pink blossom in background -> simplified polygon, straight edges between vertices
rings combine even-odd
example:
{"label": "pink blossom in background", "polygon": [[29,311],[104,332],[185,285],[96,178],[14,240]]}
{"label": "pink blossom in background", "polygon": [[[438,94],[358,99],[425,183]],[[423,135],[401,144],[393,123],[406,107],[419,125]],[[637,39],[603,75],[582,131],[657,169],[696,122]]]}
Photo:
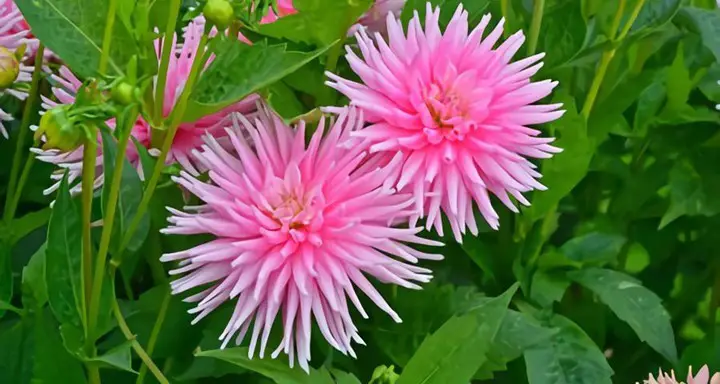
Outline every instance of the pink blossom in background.
{"label": "pink blossom in background", "polygon": [[406,0],[376,0],[368,11],[358,20],[358,24],[351,28],[350,33],[354,34],[360,26],[366,27],[370,33],[378,32],[385,33],[386,31],[386,20],[389,13],[396,17],[399,17],[406,2]]}
{"label": "pink blossom in background", "polygon": [[[233,113],[249,113],[254,111],[258,97],[253,95],[219,112],[202,118],[194,122],[181,124],[178,130],[167,158],[167,164],[179,163],[186,169],[194,174],[199,173],[191,159],[192,151],[201,146],[203,134],[211,133],[223,141],[225,125],[229,124],[229,116]],[[168,117],[184,88],[204,26],[204,18],[198,17],[184,29],[183,38],[184,42],[171,57],[167,79],[163,109],[164,116]],[[72,183],[82,175],[82,147],[68,154],[54,149],[45,151],[35,148],[38,159],[59,165],[62,169],[52,175],[55,184],[44,192],[48,194],[56,190],[63,176],[63,169],[69,169],[69,181]],[[51,77],[57,84],[53,89],[57,102],[44,97],[43,108],[48,109],[60,104],[72,104],[82,83],[64,66],[57,75]],[[132,136],[141,144],[150,149],[150,125],[140,116],[133,127]],[[143,178],[139,156],[132,141],[128,146],[127,152],[130,163],[138,169],[139,173]],[[102,163],[102,154],[98,153],[95,187],[99,188],[103,184]],[[76,193],[80,192],[81,184],[72,187],[71,192]],[[155,43],[159,61],[161,41]],[[111,120],[106,123],[114,130],[115,121]],[[173,44],[177,45],[177,36],[173,36]]]}
{"label": "pink blossom in background", "polygon": [[[12,55],[17,48],[23,44],[29,44],[31,40],[27,29],[18,28],[17,26],[25,22],[12,1],[4,1],[0,3],[0,56]],[[34,68],[19,61],[19,73],[15,83],[30,82]],[[0,108],[0,133],[5,139],[9,137],[7,130],[2,123],[14,120],[11,115]],[[28,96],[26,92],[10,88],[0,88],[0,96],[9,95],[17,98],[23,100]],[[10,60],[10,57],[5,57],[2,61]]]}
{"label": "pink blossom in background", "polygon": [[205,202],[201,206],[186,207],[184,212],[169,207],[171,224],[163,233],[179,235],[212,234],[213,240],[184,251],[163,255],[162,262],[180,262],[170,274],[183,276],[171,283],[173,293],[178,294],[203,286],[208,288],[184,300],[198,304],[190,312],[198,315],[193,322],[198,322],[226,301],[233,301],[235,310],[220,338],[224,347],[233,340],[238,345],[251,330],[249,357],[265,355],[269,334],[278,317],[284,334],[281,343],[270,355],[275,359],[281,352],[289,355],[291,367],[295,360],[307,372],[310,358],[310,336],[313,319],[329,344],[344,354],[356,356],[350,341],[363,344],[350,313],[348,299],[363,317],[368,317],[357,296],[356,287],[398,323],[402,321],[365,276],[412,289],[421,289],[415,282],[425,283],[431,279],[431,271],[414,265],[421,259],[440,260],[442,256],[419,252],[407,244],[443,245],[417,236],[423,229],[396,227],[392,224],[405,222],[412,213],[413,198],[411,194],[398,194],[385,180],[400,167],[400,155],[384,166],[365,161],[366,153],[361,147],[344,145],[352,131],[363,125],[363,115],[354,109],[343,109],[325,134],[324,117],[307,146],[305,142],[305,125],[302,121],[295,130],[285,124],[280,117],[262,107],[253,123],[238,114],[239,123],[227,131],[235,151],[228,151],[209,134],[197,158],[209,171],[210,181],[201,181],[185,171],[173,180]]}
{"label": "pink blossom in background", "polygon": [[648,379],[643,381],[643,384],[720,384],[720,373],[715,373],[711,378],[707,365],[705,365],[698,372],[696,376],[692,376],[692,368],[690,366],[686,382],[681,382],[676,379],[674,371],[671,371],[670,374],[660,371],[656,378],[651,375],[648,375]]}
{"label": "pink blossom in background", "polygon": [[558,83],[548,80],[533,83],[530,79],[541,67],[542,53],[511,63],[526,38],[519,31],[495,48],[503,33],[503,20],[483,39],[491,15],[486,15],[474,30],[469,31],[467,12],[459,6],[445,32],[441,32],[438,23],[440,11],[428,5],[424,29],[417,13],[410,23],[406,37],[399,21],[390,13],[387,18],[388,42],[378,35],[373,39],[361,28],[356,35],[362,59],[347,46],[347,60],[362,82],[358,83],[329,73],[329,85],[347,96],[352,104],[363,109],[369,126],[355,133],[356,137],[365,139],[372,153],[388,162],[398,154],[402,154],[402,166],[394,177],[398,189],[414,194],[418,215],[414,219],[425,216],[427,229],[434,228],[443,236],[441,212],[445,215],[458,242],[467,229],[476,236],[478,229],[473,210],[473,201],[491,228],[499,227],[498,215],[491,204],[490,195],[496,195],[509,209],[518,212],[510,196],[526,206],[530,204],[521,193],[546,188],[535,179],[542,177],[534,164],[525,158],[548,158],[561,150],[548,144],[555,139],[538,137],[541,131],[527,126],[549,122],[562,117],[561,104],[532,105],[550,94]]}
{"label": "pink blossom in background", "polygon": [[282,17],[297,13],[297,10],[294,8],[292,0],[277,0],[277,9],[278,13],[277,15],[271,7],[268,12],[262,19],[261,22],[262,24],[271,23]]}

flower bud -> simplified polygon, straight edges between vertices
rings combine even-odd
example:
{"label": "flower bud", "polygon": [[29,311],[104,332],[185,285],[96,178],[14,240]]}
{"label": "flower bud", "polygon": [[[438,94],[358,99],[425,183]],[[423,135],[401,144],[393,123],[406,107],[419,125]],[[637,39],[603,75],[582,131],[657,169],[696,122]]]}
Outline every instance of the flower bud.
{"label": "flower bud", "polygon": [[398,374],[394,372],[394,366],[392,365],[388,367],[383,365],[377,367],[374,371],[371,378],[370,384],[394,384],[398,380],[399,376]]}
{"label": "flower bud", "polygon": [[203,9],[203,13],[206,19],[223,31],[225,29],[230,25],[234,18],[234,11],[232,6],[228,0],[208,0]]}
{"label": "flower bud", "polygon": [[70,105],[53,108],[47,111],[41,118],[39,126],[34,136],[36,140],[40,139],[44,134],[46,139],[42,148],[43,150],[56,149],[66,152],[74,150],[82,144],[84,135],[82,127],[74,122],[68,115]]}
{"label": "flower bud", "polygon": [[114,100],[123,105],[127,105],[131,104],[134,100],[134,96],[135,88],[131,85],[125,82],[120,82],[113,87],[111,94]]}
{"label": "flower bud", "polygon": [[8,88],[16,81],[20,72],[20,64],[18,59],[15,54],[5,47],[0,46],[0,89]]}

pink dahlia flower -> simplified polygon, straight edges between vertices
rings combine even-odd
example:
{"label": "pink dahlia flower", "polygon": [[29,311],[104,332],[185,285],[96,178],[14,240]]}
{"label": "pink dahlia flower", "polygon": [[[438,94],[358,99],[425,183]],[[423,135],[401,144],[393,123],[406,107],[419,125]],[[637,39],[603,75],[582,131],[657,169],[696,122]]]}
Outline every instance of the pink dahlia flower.
{"label": "pink dahlia flower", "polygon": [[[23,100],[28,96],[26,92],[14,88],[13,84],[30,82],[32,77],[32,72],[34,68],[26,65],[15,57],[15,50],[23,44],[28,44],[29,40],[27,30],[16,30],[15,26],[24,20],[12,1],[5,1],[0,4],[0,72],[0,97],[7,95]],[[3,137],[8,138],[8,133],[3,123],[9,121],[13,120],[13,116],[0,108],[0,133]],[[5,86],[10,82],[10,86]]]}
{"label": "pink dahlia flower", "polygon": [[[192,174],[199,174],[191,159],[191,152],[202,145],[202,136],[209,132],[224,141],[224,126],[230,123],[229,116],[233,113],[249,113],[255,110],[255,104],[258,97],[253,95],[221,111],[190,123],[183,123],[179,127],[166,160],[167,164],[179,163]],[[198,17],[184,29],[183,38],[184,42],[170,58],[163,108],[164,117],[169,115],[183,90],[190,71],[204,26],[204,18]],[[45,97],[43,107],[47,109],[63,104],[74,104],[76,94],[82,83],[68,68],[62,67],[58,74],[50,77],[58,84],[52,90],[58,102]],[[71,183],[79,179],[82,173],[82,147],[68,153],[55,150],[32,149],[38,154],[37,158],[43,161],[58,164],[61,168],[69,170],[69,179]],[[151,148],[150,137],[151,125],[140,116],[132,128],[132,137],[146,148]],[[131,141],[127,147],[128,159],[138,170],[141,177],[143,177],[139,156],[134,145]],[[101,147],[96,161],[97,165],[95,187],[100,187],[103,183]],[[51,175],[56,184],[45,190],[46,195],[58,188],[63,175],[63,170]],[[162,41],[158,40],[155,45],[159,58]],[[71,192],[78,193],[81,187],[80,183],[72,187]],[[115,119],[107,121],[112,130],[115,126]],[[173,44],[177,45],[177,36],[173,36]],[[150,149],[150,154],[158,154],[157,150]]]}
{"label": "pink dahlia flower", "polygon": [[503,28],[503,20],[483,39],[483,34],[490,21],[490,15],[486,15],[475,29],[468,33],[468,13],[459,6],[444,33],[438,27],[439,11],[428,4],[424,31],[417,13],[410,23],[406,37],[399,21],[390,13],[387,18],[389,43],[376,33],[374,40],[362,29],[356,35],[362,59],[348,47],[346,58],[363,83],[351,81],[330,73],[328,85],[346,95],[354,105],[363,109],[370,125],[353,134],[367,140],[371,152],[388,161],[399,153],[403,162],[396,176],[396,188],[414,193],[419,217],[426,217],[427,229],[434,227],[442,235],[441,211],[445,213],[456,239],[460,241],[467,228],[475,235],[478,230],[474,217],[473,200],[492,229],[499,226],[498,215],[492,206],[489,195],[493,194],[512,210],[517,211],[509,195],[525,205],[530,205],[521,193],[546,188],[535,179],[541,176],[527,157],[548,158],[561,150],[548,144],[555,139],[536,137],[542,132],[527,126],[552,121],[562,116],[561,104],[532,105],[551,93],[557,82],[549,81],[531,82],[530,78],[541,68],[543,53],[512,63],[512,58],[525,40],[521,31],[513,35],[497,47]]}
{"label": "pink dahlia flower", "polygon": [[419,252],[407,244],[443,245],[417,236],[422,228],[401,228],[392,225],[407,221],[413,202],[412,194],[399,194],[385,182],[399,165],[400,156],[383,167],[375,162],[364,162],[367,153],[358,146],[341,145],[363,122],[362,115],[353,109],[343,110],[324,135],[324,117],[309,143],[305,145],[305,126],[303,121],[294,130],[263,107],[254,123],[237,114],[240,123],[227,130],[235,152],[228,152],[209,134],[198,158],[209,170],[210,182],[201,181],[184,171],[175,181],[205,202],[202,206],[186,207],[186,213],[171,208],[170,226],[162,232],[177,235],[212,234],[215,239],[185,251],[163,255],[163,262],[179,261],[178,268],[169,273],[185,275],[171,283],[174,294],[209,285],[205,290],[185,300],[198,304],[189,312],[196,313],[195,323],[226,301],[234,300],[235,310],[220,338],[223,349],[232,339],[239,345],[253,323],[249,357],[253,357],[259,342],[259,357],[264,356],[270,332],[278,316],[283,330],[283,340],[271,355],[274,359],[281,351],[289,355],[291,367],[295,360],[307,371],[310,358],[310,336],[313,318],[325,339],[339,351],[354,356],[351,340],[363,344],[350,314],[348,299],[362,316],[368,318],[355,292],[355,286],[398,323],[402,321],[365,276],[412,289],[421,288],[412,281],[424,283],[431,279],[430,270],[413,265],[420,259],[440,260],[442,256]]}
{"label": "pink dahlia flower", "polygon": [[261,22],[262,24],[271,23],[282,17],[297,13],[297,10],[294,8],[292,0],[278,0],[276,6],[278,13],[276,14],[272,8],[268,12],[262,19]]}
{"label": "pink dahlia flower", "polygon": [[692,368],[690,366],[686,382],[681,382],[676,379],[674,371],[669,374],[660,371],[656,379],[652,375],[648,375],[648,379],[643,381],[643,384],[720,384],[720,373],[715,373],[711,378],[707,364],[700,369],[696,376],[692,376]]}

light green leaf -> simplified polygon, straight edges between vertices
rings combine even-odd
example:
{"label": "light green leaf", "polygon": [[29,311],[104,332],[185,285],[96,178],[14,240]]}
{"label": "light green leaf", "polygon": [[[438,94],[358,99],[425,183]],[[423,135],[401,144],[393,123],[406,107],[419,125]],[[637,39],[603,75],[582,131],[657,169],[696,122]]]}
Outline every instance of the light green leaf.
{"label": "light green leaf", "polygon": [[641,285],[639,281],[628,275],[615,271],[604,269],[593,268],[571,272],[567,275],[573,280],[596,293],[603,302],[621,319],[628,323],[642,340],[647,343],[671,362],[677,361],[677,352],[674,334],[669,315],[662,304],[662,300],[654,293]]}
{"label": "light green leaf", "polygon": [[595,344],[580,327],[566,318],[556,314],[546,324],[558,332],[546,342],[538,344],[524,352],[528,380],[529,384],[610,384],[613,371],[607,362],[605,357]]}
{"label": "light green leaf", "polygon": [[[107,1],[85,0],[68,1],[64,0],[15,0],[35,35],[50,49],[56,54],[71,68],[82,77],[90,77],[96,75],[102,51],[102,44],[109,4]],[[123,73],[123,67],[137,51],[137,47],[124,23],[118,22],[114,26],[111,38],[112,44],[109,55],[109,69],[117,74]]]}
{"label": "light green leaf", "polygon": [[269,87],[269,93],[268,102],[273,109],[275,111],[282,117],[287,120],[290,120],[308,112],[307,108],[299,101],[293,90],[281,81],[279,81]]}
{"label": "light green leaf", "polygon": [[248,358],[248,348],[244,347],[240,348],[229,348],[221,350],[217,350],[201,351],[195,355],[199,357],[209,357],[219,359],[236,365],[258,373],[273,380],[278,384],[332,384],[333,382],[328,371],[324,367],[319,370],[311,369],[309,374],[305,372],[298,367],[290,368],[287,361],[280,359],[273,359],[267,358],[261,359],[256,356],[252,359]]}
{"label": "light green leaf", "polygon": [[47,286],[49,304],[58,321],[62,323],[68,323],[78,328],[84,324],[85,302],[83,291],[82,270],[82,232],[80,208],[70,195],[66,173],[60,185],[50,220],[47,237],[45,278]]}
{"label": "light green leaf", "polygon": [[281,79],[322,54],[329,46],[324,47],[311,52],[287,51],[285,44],[275,45],[269,45],[265,42],[260,42],[253,45],[248,45],[238,41],[222,41],[218,43],[217,56],[207,69],[201,75],[192,94],[184,120],[191,121],[216,112]]}
{"label": "light green leaf", "polygon": [[454,316],[424,341],[403,370],[396,384],[414,384],[418,383],[431,384],[463,384],[468,382],[487,359],[487,354],[493,341],[501,326],[507,312],[508,305],[517,288],[516,284],[502,295],[474,308],[466,314],[461,316]]}
{"label": "light green leaf", "polygon": [[543,271],[539,271],[533,274],[532,281],[531,298],[543,307],[551,307],[553,303],[561,301],[566,291],[570,284],[570,282],[564,274],[554,274],[550,272]]}
{"label": "light green leaf", "polygon": [[[125,157],[123,164],[119,195],[118,197],[111,243],[111,249],[118,249],[121,239],[128,230],[130,223],[136,215],[143,193],[143,184],[138,175],[136,170]],[[103,185],[102,200],[103,216],[107,207],[113,175],[115,171],[115,157],[118,150],[116,141],[107,129],[101,129],[103,152],[104,176],[105,181]],[[149,215],[145,214],[127,246],[127,250],[131,252],[137,251],[142,245],[148,233],[150,225]]]}
{"label": "light green leaf", "polygon": [[91,359],[87,359],[87,361],[96,363],[101,366],[120,370],[133,373],[137,373],[132,367],[132,356],[131,351],[132,345],[130,341],[127,341],[111,349],[102,355]]}
{"label": "light green leaf", "polygon": [[335,379],[335,384],[362,384],[360,380],[353,374],[336,369],[331,369],[330,371]]}
{"label": "light green leaf", "polygon": [[27,308],[40,308],[48,301],[48,293],[45,279],[46,249],[46,244],[43,244],[31,258],[27,265],[23,270],[22,277],[22,283],[23,305]]}
{"label": "light green leaf", "polygon": [[456,0],[407,0],[401,14],[401,20],[403,25],[407,25],[409,20],[414,16],[414,11],[417,10],[422,24],[424,25],[426,10],[426,5],[428,2],[434,6],[439,6],[441,11],[439,23],[443,27],[447,26],[458,6],[462,3],[464,9],[469,13],[468,20],[471,26],[476,24],[480,19],[484,12],[491,2],[490,0],[474,0],[470,1]]}
{"label": "light green leaf", "polygon": [[335,41],[346,36],[348,30],[357,20],[372,4],[372,0],[293,0],[293,6],[299,12],[281,18],[274,22],[259,26],[258,32],[266,36],[285,39],[295,42],[313,44],[319,47],[330,45]]}

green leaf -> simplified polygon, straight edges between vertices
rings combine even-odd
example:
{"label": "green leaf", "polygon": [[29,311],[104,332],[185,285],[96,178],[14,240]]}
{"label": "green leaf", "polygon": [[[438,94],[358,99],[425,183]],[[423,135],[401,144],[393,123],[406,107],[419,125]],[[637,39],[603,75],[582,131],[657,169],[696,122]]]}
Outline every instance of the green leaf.
{"label": "green leaf", "polygon": [[266,358],[262,359],[255,357],[252,359],[248,358],[248,348],[243,347],[241,348],[231,348],[220,350],[201,351],[195,355],[199,357],[209,357],[219,359],[239,366],[258,373],[273,380],[278,384],[332,384],[333,382],[328,371],[324,367],[319,370],[310,368],[310,374],[306,373],[298,367],[290,368],[287,361],[283,361],[283,359],[272,359]]}
{"label": "green leaf", "polygon": [[539,40],[538,51],[548,53],[544,60],[546,67],[551,69],[568,62],[578,54],[583,47],[588,29],[583,18],[581,8],[581,1],[564,1],[560,7],[556,7],[550,12],[544,16],[545,20],[564,20],[561,22],[542,22]]}
{"label": "green leaf", "polygon": [[142,178],[147,182],[154,170],[157,160],[150,155],[148,149],[133,137],[131,135],[131,139],[138,153],[140,159],[142,174]]}
{"label": "green leaf", "polygon": [[695,85],[692,80],[689,71],[686,66],[685,61],[684,46],[681,42],[678,47],[676,54],[671,66],[668,68],[666,76],[667,92],[667,98],[668,100],[666,108],[672,111],[677,111],[682,109],[687,103],[691,92]]}
{"label": "green leaf", "polygon": [[659,27],[671,20],[680,8],[682,1],[680,0],[646,0],[640,12],[634,22],[631,29],[631,33],[636,33],[642,31],[654,29]]}
{"label": "green leaf", "polygon": [[335,41],[346,36],[348,30],[357,20],[372,4],[372,0],[293,0],[293,6],[299,12],[281,18],[272,23],[259,25],[258,32],[267,36],[286,39],[295,42],[313,44],[319,47],[330,45]]}
{"label": "green leaf", "polygon": [[486,360],[491,344],[499,330],[507,311],[508,305],[517,288],[516,284],[502,295],[479,306],[462,316],[454,316],[424,341],[403,370],[396,384],[435,383],[442,384],[467,383]]}
{"label": "green leaf", "polygon": [[10,225],[12,233],[10,243],[14,244],[35,230],[48,223],[51,212],[51,208],[47,208],[40,210],[31,212],[19,218],[14,219]]}
{"label": "green leaf", "polygon": [[471,26],[475,25],[481,17],[484,11],[490,4],[491,0],[470,0],[472,1],[462,0],[407,0],[400,17],[403,25],[407,25],[409,21],[414,15],[414,11],[417,10],[422,24],[424,25],[426,10],[426,4],[431,3],[434,7],[439,6],[441,10],[439,23],[443,28],[447,26],[458,6],[462,3],[464,8],[469,14],[468,20]]}
{"label": "green leaf", "polygon": [[677,362],[677,352],[674,335],[669,315],[662,304],[662,300],[654,293],[641,285],[639,281],[625,274],[607,269],[592,268],[583,270],[570,272],[568,277],[596,293],[603,302],[608,305],[618,317],[628,323],[642,340],[647,343],[671,362]]}
{"label": "green leaf", "polygon": [[680,21],[683,22],[700,34],[702,38],[702,42],[713,54],[718,61],[720,61],[720,9],[707,10],[691,7],[683,7],[678,14]]}
{"label": "green leaf", "polygon": [[299,101],[293,90],[281,81],[275,83],[269,87],[269,93],[268,102],[275,112],[285,119],[290,120],[307,112],[308,112],[307,108]]}
{"label": "green leaf", "polygon": [[555,329],[557,333],[548,340],[548,342],[539,344],[525,351],[524,355],[528,380],[529,384],[610,384],[613,372],[604,355],[582,329],[574,323],[566,318],[559,315],[555,315],[549,320],[547,325]]}
{"label": "green leaf", "polygon": [[537,271],[532,278],[532,283],[531,298],[543,307],[551,307],[553,303],[561,301],[570,283],[564,274],[555,274],[545,271]]}
{"label": "green leaf", "polygon": [[79,360],[75,359],[63,346],[63,342],[60,335],[58,325],[47,310],[41,310],[37,315],[35,330],[35,352],[33,356],[34,363],[33,372],[33,383],[41,384],[42,383],[57,383],[78,384],[86,382],[83,367]]}
{"label": "green leaf", "polygon": [[17,321],[11,324],[5,323],[0,323],[0,383],[30,383],[33,372],[33,361],[32,357],[35,353],[34,332],[34,325],[31,317],[27,317],[21,321]]}
{"label": "green leaf", "polygon": [[[681,159],[675,162],[670,172],[669,186],[670,190],[670,206],[662,218],[659,228],[662,228],[681,216],[711,216],[720,213],[720,201],[717,197],[717,193],[720,189],[720,179],[708,164],[701,164],[707,171],[700,173],[695,164],[688,159]],[[704,163],[709,160],[700,160]]]}
{"label": "green leaf", "polygon": [[111,349],[102,355],[94,358],[87,359],[87,361],[96,363],[101,366],[120,370],[133,373],[137,373],[132,367],[132,356],[131,352],[132,344],[129,340]]}
{"label": "green leaf", "polygon": [[[33,33],[66,64],[82,77],[91,77],[95,75],[99,64],[102,51],[102,45],[109,5],[109,1],[83,0],[68,1],[64,0],[16,0],[15,2],[22,12]],[[137,51],[137,46],[123,23],[115,23],[111,36],[112,45],[109,54],[109,70],[122,75],[124,66]]]}
{"label": "green leaf", "polygon": [[31,258],[27,265],[23,270],[22,277],[22,282],[23,304],[25,308],[40,308],[48,301],[48,292],[45,279],[46,249],[46,244],[43,244]]}
{"label": "green leaf", "polygon": [[596,232],[592,232],[572,239],[561,246],[560,251],[570,260],[581,263],[598,263],[609,262],[615,260],[626,240],[623,236]]}
{"label": "green leaf", "polygon": [[[113,234],[111,241],[111,249],[117,250],[120,245],[121,239],[128,230],[130,223],[136,216],[143,192],[143,184],[134,168],[125,157],[124,161],[114,223]],[[102,194],[102,207],[104,216],[109,197],[112,180],[115,170],[115,157],[118,151],[117,144],[109,131],[105,129],[101,129],[103,149],[104,179]],[[141,247],[149,231],[150,225],[149,215],[145,214],[127,246],[127,251],[134,252]]]}
{"label": "green leaf", "polygon": [[285,44],[269,45],[265,41],[250,45],[237,41],[222,41],[218,43],[217,56],[205,71],[201,75],[191,96],[187,111],[184,117],[184,121],[192,121],[220,110],[277,81],[301,67],[323,53],[329,46],[324,47],[311,52],[287,51]]}
{"label": "green leaf", "polygon": [[82,233],[80,209],[69,193],[67,173],[62,181],[58,190],[49,225],[47,238],[45,276],[48,292],[48,298],[50,306],[56,318],[60,323],[68,323],[80,329],[84,323],[85,301],[83,290],[82,271]]}
{"label": "green leaf", "polygon": [[666,97],[666,87],[662,82],[656,81],[644,90],[640,95],[638,102],[633,124],[633,133],[638,137],[645,137],[648,131],[648,128],[654,123]]}
{"label": "green leaf", "polygon": [[542,182],[549,190],[533,192],[532,205],[527,211],[527,216],[533,221],[542,218],[556,206],[562,198],[569,194],[572,190],[583,178],[588,170],[594,150],[594,145],[588,137],[585,120],[577,113],[573,99],[562,98],[553,102],[563,102],[567,111],[565,116],[550,125],[559,137],[553,145],[563,149],[563,153],[556,154],[553,158],[542,161]]}
{"label": "green leaf", "polygon": [[[11,301],[13,294],[13,278],[11,262],[11,250],[9,246],[0,243],[0,302],[4,302],[8,303]],[[5,313],[5,309],[0,309],[0,318],[2,318]]]}
{"label": "green leaf", "polygon": [[360,380],[354,375],[350,373],[335,369],[330,370],[335,380],[335,384],[362,384]]}

